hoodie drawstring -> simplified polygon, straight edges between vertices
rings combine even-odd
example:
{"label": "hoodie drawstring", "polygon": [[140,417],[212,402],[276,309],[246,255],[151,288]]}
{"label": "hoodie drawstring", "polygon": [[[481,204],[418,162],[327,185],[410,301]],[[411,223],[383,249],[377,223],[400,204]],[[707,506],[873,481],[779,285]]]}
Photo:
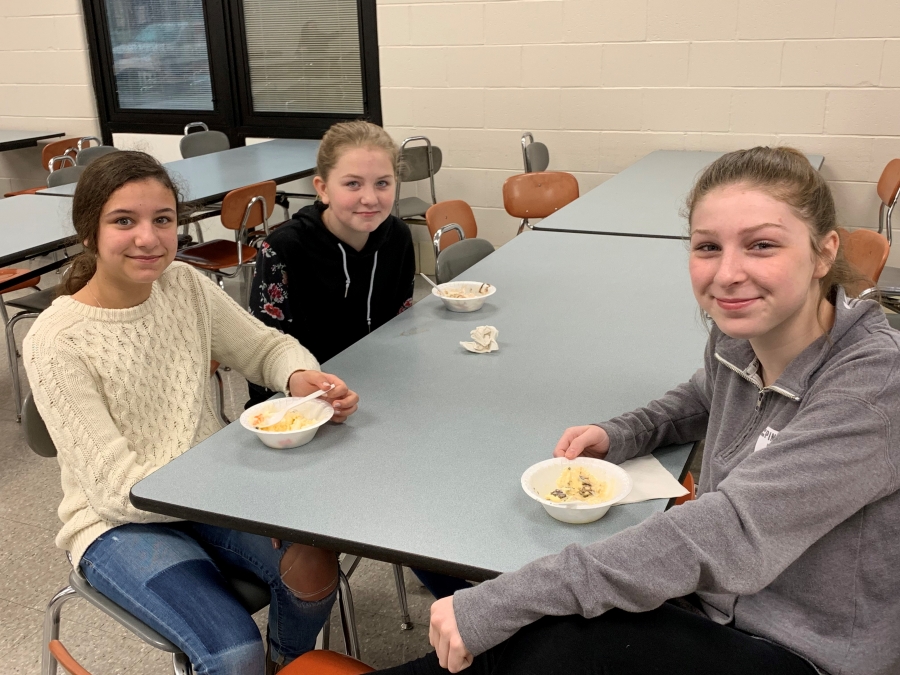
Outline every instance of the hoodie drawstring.
{"label": "hoodie drawstring", "polygon": [[[370,280],[370,286],[367,299],[367,321],[368,331],[371,332],[371,302],[374,285],[374,281],[377,265],[378,252],[376,251],[374,255],[373,264]],[[339,242],[338,246],[341,250],[345,277],[345,299],[348,297],[350,283],[351,282],[347,265],[346,251]]]}
{"label": "hoodie drawstring", "polygon": [[374,257],[370,281],[370,286],[367,301],[367,317],[368,331],[371,332],[371,303],[375,274],[377,266],[377,261],[378,253],[376,250]]}
{"label": "hoodie drawstring", "polygon": [[338,246],[341,251],[343,260],[343,265],[345,277],[345,298],[346,300],[349,290],[350,282],[350,278],[347,265],[347,259],[345,250],[342,245],[338,242]]}

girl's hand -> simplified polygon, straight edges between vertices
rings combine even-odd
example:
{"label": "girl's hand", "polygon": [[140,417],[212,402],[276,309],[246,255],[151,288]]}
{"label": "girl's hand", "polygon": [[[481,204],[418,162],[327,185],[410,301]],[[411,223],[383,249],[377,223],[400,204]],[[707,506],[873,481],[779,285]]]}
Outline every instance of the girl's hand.
{"label": "girl's hand", "polygon": [[609,449],[609,438],[607,432],[599,426],[593,425],[583,425],[569,428],[564,432],[553,453],[553,457],[565,457],[572,460],[580,455],[601,459],[605,458]]}
{"label": "girl's hand", "polygon": [[431,616],[429,632],[429,639],[437,654],[440,666],[456,674],[471,665],[473,657],[466,648],[458,631],[452,600],[452,595],[436,601],[431,607]]}
{"label": "girl's hand", "polygon": [[291,396],[302,397],[313,393],[319,389],[329,391],[322,398],[330,403],[335,411],[331,421],[338,423],[344,422],[346,418],[357,410],[359,398],[356,393],[348,389],[347,385],[339,378],[333,375],[311,370],[295,371],[291,376],[289,382],[289,389]]}

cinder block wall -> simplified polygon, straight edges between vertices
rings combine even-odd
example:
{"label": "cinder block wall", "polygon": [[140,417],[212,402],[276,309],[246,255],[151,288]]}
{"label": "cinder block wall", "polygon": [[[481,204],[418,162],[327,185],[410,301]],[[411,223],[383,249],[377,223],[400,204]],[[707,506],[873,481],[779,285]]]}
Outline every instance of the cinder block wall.
{"label": "cinder block wall", "polygon": [[552,169],[574,172],[584,193],[654,149],[729,150],[759,144],[788,144],[827,156],[823,171],[834,189],[842,222],[851,228],[876,225],[878,203],[873,186],[889,158],[900,157],[900,2],[893,0],[503,0],[487,2],[377,0],[384,121],[396,139],[423,132],[444,149],[445,167],[437,177],[438,199],[463,198],[475,206],[480,232],[498,246],[513,236],[517,225],[502,211],[501,186],[506,177],[523,169],[518,138],[526,129],[550,147]]}
{"label": "cinder block wall", "polygon": [[[80,0],[1,0],[0,5],[0,129],[61,131],[70,136],[99,135],[99,130]],[[0,152],[0,193],[32,187],[46,182],[46,171],[40,170],[40,147]]]}

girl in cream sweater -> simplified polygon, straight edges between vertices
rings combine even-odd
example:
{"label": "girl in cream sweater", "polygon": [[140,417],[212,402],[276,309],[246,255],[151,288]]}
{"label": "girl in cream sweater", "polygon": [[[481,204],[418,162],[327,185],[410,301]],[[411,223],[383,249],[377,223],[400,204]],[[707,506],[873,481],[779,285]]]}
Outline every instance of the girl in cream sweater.
{"label": "girl in cream sweater", "polygon": [[56,541],[94,587],[173,642],[190,658],[195,673],[264,673],[264,647],[255,623],[229,591],[219,565],[238,566],[271,585],[269,664],[283,664],[310,649],[334,602],[338,578],[336,556],[332,552],[207,525],[181,521],[136,509],[129,501],[131,486],[219,429],[208,384],[211,359],[232,366],[251,381],[298,397],[335,386],[325,397],[334,407],[338,423],[355,411],[358,397],[337,377],[319,372],[315,358],[293,338],[263,325],[236,304],[211,281],[188,266],[173,262],[177,247],[179,192],[160,163],[142,152],[120,152],[95,160],[84,173],[73,200],[73,222],[85,251],[74,262],[65,281],[65,294],[36,320],[24,343],[24,360],[37,407],[57,448],[64,496],[58,512],[63,524]]}

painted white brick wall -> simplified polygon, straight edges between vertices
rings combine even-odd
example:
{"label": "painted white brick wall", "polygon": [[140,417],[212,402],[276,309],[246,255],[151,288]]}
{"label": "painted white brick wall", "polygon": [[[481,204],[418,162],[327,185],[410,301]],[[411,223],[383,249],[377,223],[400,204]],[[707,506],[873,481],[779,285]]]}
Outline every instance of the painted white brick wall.
{"label": "painted white brick wall", "polygon": [[[33,0],[29,2],[2,0],[0,4],[0,128],[65,132],[67,136],[100,135],[93,89],[80,0]],[[32,147],[0,153],[0,194],[44,184],[47,172],[41,168],[40,147]]]}
{"label": "painted white brick wall", "polygon": [[[850,227],[875,227],[878,207],[875,184],[886,162],[900,153],[900,4],[894,0],[447,0],[377,0],[384,120],[395,139],[423,133],[444,149],[446,168],[437,175],[438,199],[465,198],[477,209],[480,234],[499,246],[514,235],[517,224],[503,212],[500,187],[505,176],[521,171],[520,134],[527,130],[550,147],[552,169],[574,172],[584,193],[654,149],[730,150],[757,144],[787,144],[827,156],[823,171],[834,190],[842,223]],[[900,266],[900,249],[890,262]]]}

